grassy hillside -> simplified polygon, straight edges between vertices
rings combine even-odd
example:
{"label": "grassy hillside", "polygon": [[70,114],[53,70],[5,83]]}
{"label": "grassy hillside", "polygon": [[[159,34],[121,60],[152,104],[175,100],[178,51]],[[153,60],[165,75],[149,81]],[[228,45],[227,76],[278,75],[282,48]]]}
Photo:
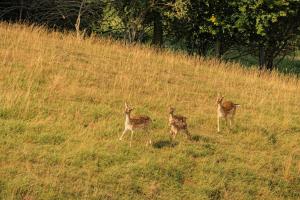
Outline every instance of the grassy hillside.
{"label": "grassy hillside", "polygon": [[[43,29],[14,25],[0,24],[0,199],[166,199],[300,199],[300,84],[298,79],[276,74],[261,74],[254,69],[243,69],[237,64],[221,63],[217,60],[206,60],[168,52],[158,52],[142,46],[127,46],[111,41],[92,38],[81,41],[69,34],[50,33]],[[154,146],[146,147],[146,135],[142,132],[138,132],[134,135],[133,146],[129,147],[129,132],[123,141],[118,140],[124,125],[124,101],[137,108],[133,114],[147,114],[155,120],[151,132]],[[216,133],[216,96],[219,91],[228,99],[241,104],[236,116],[236,126],[231,130],[222,126],[222,132]],[[179,114],[187,115],[193,141],[187,140],[183,134],[178,135],[174,143],[170,143],[167,122],[169,105],[175,106]]]}

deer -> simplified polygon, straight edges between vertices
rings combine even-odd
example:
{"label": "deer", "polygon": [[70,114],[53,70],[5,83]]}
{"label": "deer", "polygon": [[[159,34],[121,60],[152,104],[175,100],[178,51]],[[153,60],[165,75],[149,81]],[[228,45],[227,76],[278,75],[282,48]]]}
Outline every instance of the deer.
{"label": "deer", "polygon": [[186,123],[187,118],[185,116],[177,115],[174,114],[175,110],[175,108],[171,107],[169,109],[169,119],[170,135],[170,139],[175,139],[176,136],[178,132],[182,131],[186,134],[189,139],[191,139],[191,135],[188,130],[187,121]]}
{"label": "deer", "polygon": [[[125,111],[124,109],[125,117],[125,125],[124,130],[119,139],[120,140],[122,140],[124,135],[127,131],[131,131],[130,147],[131,147],[133,135],[135,130],[139,129],[143,129],[147,130],[147,132],[149,135],[148,131],[149,125],[150,125],[152,121],[150,117],[144,115],[136,116],[131,116],[131,113],[133,109],[134,111],[134,107],[129,107],[127,103],[125,101]],[[150,146],[152,143],[150,136],[149,138],[150,138],[148,142],[147,144],[147,146],[149,142]]]}
{"label": "deer", "polygon": [[224,118],[227,126],[228,122],[228,118],[229,119],[230,127],[232,126],[234,119],[236,111],[237,108],[241,106],[240,105],[232,102],[233,101],[223,101],[224,97],[225,96],[222,96],[218,95],[217,100],[217,131],[220,132],[220,119],[223,118]]}

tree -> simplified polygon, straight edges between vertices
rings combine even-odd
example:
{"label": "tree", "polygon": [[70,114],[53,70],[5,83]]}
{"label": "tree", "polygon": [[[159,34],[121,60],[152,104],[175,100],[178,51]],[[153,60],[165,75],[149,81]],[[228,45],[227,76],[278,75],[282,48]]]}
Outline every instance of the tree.
{"label": "tree", "polygon": [[102,0],[58,0],[54,1],[42,0],[21,0],[16,2],[12,2],[7,0],[0,3],[0,7],[2,8],[0,12],[0,18],[12,21],[25,21],[40,24],[46,25],[53,28],[64,29],[75,29],[78,33],[82,27],[90,33],[95,24],[99,23],[101,21],[103,14],[103,10],[104,4]]}
{"label": "tree", "polygon": [[124,33],[123,35],[125,40],[131,43],[134,42],[141,41],[145,33],[145,30],[147,25],[145,22],[146,16],[148,13],[150,9],[149,1],[147,0],[116,0],[111,2],[109,6],[113,9],[116,10],[118,17],[121,19],[122,25],[124,28]]}
{"label": "tree", "polygon": [[172,30],[176,33],[174,37],[183,39],[184,44],[190,53],[195,52],[200,55],[205,56],[210,49],[215,49],[215,53],[217,57],[221,57],[226,51],[233,43],[233,39],[235,35],[233,33],[234,29],[233,22],[231,16],[234,12],[234,8],[228,2],[230,1],[220,0],[215,1],[211,0],[181,0],[179,5],[181,5],[179,17],[173,18],[172,23]]}
{"label": "tree", "polygon": [[241,40],[246,48],[251,49],[252,55],[258,56],[261,69],[265,69],[272,70],[274,67],[274,60],[277,58],[283,57],[292,50],[294,49],[297,38],[300,32],[300,5],[299,0],[283,0],[267,1],[269,0],[251,1],[244,0],[240,1],[237,1],[233,4],[237,7],[238,12],[234,13],[233,17],[236,21],[235,25],[242,37]]}

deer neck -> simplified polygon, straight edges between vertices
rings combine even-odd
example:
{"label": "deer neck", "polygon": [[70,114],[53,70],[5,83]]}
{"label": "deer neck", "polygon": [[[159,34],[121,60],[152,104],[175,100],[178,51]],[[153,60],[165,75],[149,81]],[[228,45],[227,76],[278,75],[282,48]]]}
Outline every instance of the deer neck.
{"label": "deer neck", "polygon": [[131,114],[127,113],[125,115],[125,124],[130,124],[130,115]]}
{"label": "deer neck", "polygon": [[170,113],[169,116],[169,124],[170,126],[173,120],[173,113]]}
{"label": "deer neck", "polygon": [[218,110],[218,116],[223,116],[225,114],[224,111],[223,107],[220,102],[219,104],[218,102],[217,112]]}

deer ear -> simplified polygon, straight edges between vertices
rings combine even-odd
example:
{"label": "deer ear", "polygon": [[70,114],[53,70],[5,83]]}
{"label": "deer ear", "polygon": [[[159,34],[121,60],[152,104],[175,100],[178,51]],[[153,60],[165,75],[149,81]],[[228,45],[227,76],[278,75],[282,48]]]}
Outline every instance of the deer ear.
{"label": "deer ear", "polygon": [[128,108],[127,102],[125,102],[125,108]]}

